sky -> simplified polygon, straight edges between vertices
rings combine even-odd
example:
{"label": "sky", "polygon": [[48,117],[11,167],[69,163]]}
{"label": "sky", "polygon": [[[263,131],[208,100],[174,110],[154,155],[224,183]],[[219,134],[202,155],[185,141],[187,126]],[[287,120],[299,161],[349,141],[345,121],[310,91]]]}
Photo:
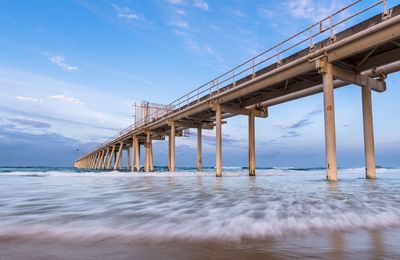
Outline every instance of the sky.
{"label": "sky", "polygon": [[[79,154],[89,151],[134,122],[132,104],[144,100],[161,104],[166,104],[292,35],[351,2],[346,0],[286,0],[280,1],[244,0],[155,0],[97,1],[77,0],[52,1],[2,0],[0,12],[0,166],[71,166]],[[322,95],[320,94],[269,108],[269,118],[256,118],[256,162],[259,167],[281,166],[286,167],[320,167],[325,165]],[[335,91],[338,165],[342,167],[363,167],[364,161],[360,86],[349,86]],[[400,110],[399,73],[387,77],[387,92],[373,93],[376,157],[377,164],[383,166],[399,166],[400,144],[400,122],[393,113]],[[223,166],[247,166],[247,118],[242,115],[228,119],[223,128]],[[177,166],[196,166],[196,145],[195,130],[189,136],[176,139]],[[215,135],[213,131],[204,131],[204,166],[213,166],[215,162]],[[154,159],[156,165],[167,165],[167,142],[154,142]],[[380,12],[379,8],[342,25],[343,29]],[[361,5],[366,6],[374,1],[364,1]],[[389,7],[395,3],[388,0]]]}

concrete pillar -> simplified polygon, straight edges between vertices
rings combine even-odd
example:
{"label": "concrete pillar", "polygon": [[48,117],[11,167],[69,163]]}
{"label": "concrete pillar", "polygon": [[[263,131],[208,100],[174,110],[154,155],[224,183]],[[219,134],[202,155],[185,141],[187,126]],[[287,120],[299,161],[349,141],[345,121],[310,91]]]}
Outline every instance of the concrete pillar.
{"label": "concrete pillar", "polygon": [[100,155],[96,169],[101,169],[102,162],[104,158],[105,151],[103,149],[100,153]]}
{"label": "concrete pillar", "polygon": [[115,144],[114,146],[113,144],[112,149],[109,155],[108,162],[106,168],[107,169],[111,169],[111,166],[113,155],[115,151]]}
{"label": "concrete pillar", "polygon": [[151,136],[150,131],[147,131],[146,136],[145,153],[145,172],[149,172],[150,170],[150,148]]}
{"label": "concrete pillar", "polygon": [[132,172],[135,171],[135,136],[132,136],[132,151],[131,166],[131,170]]}
{"label": "concrete pillar", "polygon": [[197,169],[198,171],[202,171],[202,128],[201,126],[197,128]]}
{"label": "concrete pillar", "polygon": [[119,160],[120,162],[123,147],[123,143],[121,141],[120,144],[118,152],[118,154],[119,155],[115,156],[114,171],[115,169],[116,171],[119,164]]}
{"label": "concrete pillar", "polygon": [[171,167],[171,132],[168,137],[168,171],[170,171]]}
{"label": "concrete pillar", "polygon": [[136,136],[135,141],[135,155],[136,171],[140,171],[140,147],[139,140]]}
{"label": "concrete pillar", "polygon": [[174,121],[172,121],[171,124],[171,128],[170,141],[169,139],[170,145],[170,167],[169,171],[172,172],[176,171],[175,170],[175,141],[176,125]]}
{"label": "concrete pillar", "polygon": [[122,157],[124,149],[123,150],[123,145],[122,143],[122,147],[121,154],[119,156],[119,169],[122,170],[123,168],[122,161]]}
{"label": "concrete pillar", "polygon": [[248,140],[249,142],[249,166],[248,164],[249,170],[249,176],[255,176],[255,117],[254,112],[255,111],[251,110],[248,118],[249,120],[248,130],[249,132]]}
{"label": "concrete pillar", "polygon": [[326,174],[327,180],[332,181],[337,181],[337,173],[336,150],[336,144],[335,125],[334,102],[333,76],[333,68],[331,63],[325,62],[325,67],[322,73],[323,77],[323,86],[324,108],[325,130],[326,166]]}
{"label": "concrete pillar", "polygon": [[110,150],[108,147],[106,150],[105,156],[103,161],[102,170],[106,169],[106,167],[108,160]]}
{"label": "concrete pillar", "polygon": [[88,168],[93,168],[94,166],[97,154],[96,152],[96,154],[92,154],[92,160],[88,166]]}
{"label": "concrete pillar", "polygon": [[93,169],[96,169],[97,162],[99,159],[100,154],[101,153],[97,152],[92,166],[89,168]]}
{"label": "concrete pillar", "polygon": [[364,139],[365,161],[366,179],[376,179],[375,160],[374,136],[373,125],[372,104],[371,91],[371,87],[361,87],[362,93],[362,99],[363,117]]}
{"label": "concrete pillar", "polygon": [[154,165],[153,156],[152,141],[151,137],[150,136],[149,151],[149,169],[152,173],[154,170]]}
{"label": "concrete pillar", "polygon": [[216,109],[216,175],[217,177],[221,177],[222,175],[222,114],[221,105],[217,104]]}
{"label": "concrete pillar", "polygon": [[130,148],[131,147],[127,146],[127,151],[126,149],[127,153],[127,170],[129,170],[131,166],[131,161],[130,163],[131,158],[129,157],[131,157],[130,152]]}

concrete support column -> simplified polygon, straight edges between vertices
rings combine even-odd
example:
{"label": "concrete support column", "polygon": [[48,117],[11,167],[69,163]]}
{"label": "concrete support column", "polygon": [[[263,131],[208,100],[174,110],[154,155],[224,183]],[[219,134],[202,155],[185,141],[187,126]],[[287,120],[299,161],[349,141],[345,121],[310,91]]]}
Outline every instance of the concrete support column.
{"label": "concrete support column", "polygon": [[150,146],[151,138],[150,131],[147,131],[146,136],[145,153],[145,172],[149,172],[150,170]]}
{"label": "concrete support column", "polygon": [[176,171],[175,170],[175,141],[176,125],[174,121],[172,121],[171,124],[171,130],[169,142],[170,142],[170,164],[169,162],[170,167],[169,171],[172,172]]}
{"label": "concrete support column", "polygon": [[97,167],[95,168],[97,169],[101,169],[102,162],[104,158],[105,151],[103,149],[100,153],[100,155]]}
{"label": "concrete support column", "polygon": [[118,154],[119,155],[115,156],[114,171],[115,169],[116,171],[119,164],[121,157],[123,147],[123,143],[121,141],[120,143],[119,150],[118,149]]}
{"label": "concrete support column", "polygon": [[131,166],[131,170],[132,172],[135,171],[135,152],[136,154],[135,147],[135,136],[132,136],[132,151]]}
{"label": "concrete support column", "polygon": [[97,152],[96,155],[96,157],[93,167],[90,168],[95,169],[97,168],[98,160],[99,162],[100,152]]}
{"label": "concrete support column", "polygon": [[202,171],[202,128],[201,126],[197,128],[197,169],[198,171]]}
{"label": "concrete support column", "polygon": [[222,114],[221,105],[217,103],[216,108],[216,176],[221,178],[222,174]]}
{"label": "concrete support column", "polygon": [[124,150],[122,145],[121,155],[120,153],[119,158],[119,168],[118,166],[119,170],[121,170],[123,169],[122,160],[123,152]]}
{"label": "concrete support column", "polygon": [[363,117],[364,139],[365,158],[365,162],[366,178],[369,179],[376,179],[375,160],[374,136],[373,126],[372,103],[371,92],[371,88],[367,86],[361,88],[362,92],[362,99]]}
{"label": "concrete support column", "polygon": [[149,151],[149,168],[150,172],[153,172],[154,170],[153,152],[152,145],[152,140],[150,136]]}
{"label": "concrete support column", "polygon": [[337,173],[336,150],[336,140],[335,127],[334,100],[333,77],[333,68],[331,63],[325,61],[324,66],[322,73],[323,77],[323,86],[324,108],[325,130],[326,166],[326,174],[327,180],[332,181],[337,181]]}
{"label": "concrete support column", "polygon": [[107,148],[106,151],[104,158],[104,161],[103,159],[101,169],[104,170],[106,166],[107,162],[107,160],[109,153],[109,148]]}
{"label": "concrete support column", "polygon": [[136,136],[135,141],[135,159],[136,169],[134,170],[139,171],[140,171],[140,147],[139,140]]}
{"label": "concrete support column", "polygon": [[127,153],[127,170],[129,170],[131,166],[131,161],[130,163],[131,158],[129,157],[131,157],[130,152],[130,148],[131,147],[127,146],[127,151],[126,149]]}
{"label": "concrete support column", "polygon": [[114,146],[113,144],[112,149],[109,155],[108,162],[106,168],[107,169],[111,169],[111,166],[113,155],[115,151],[115,144]]}
{"label": "concrete support column", "polygon": [[90,155],[88,158],[88,162],[87,160],[86,164],[82,165],[83,162],[81,162],[78,164],[83,166],[81,167],[90,167],[93,161],[93,155]]}
{"label": "concrete support column", "polygon": [[249,119],[249,123],[248,128],[249,134],[248,138],[249,144],[248,150],[249,148],[249,166],[248,164],[249,170],[249,176],[255,176],[255,117],[253,109],[252,111],[250,111],[248,119]]}
{"label": "concrete support column", "polygon": [[171,132],[168,137],[168,171],[170,171],[171,167]]}

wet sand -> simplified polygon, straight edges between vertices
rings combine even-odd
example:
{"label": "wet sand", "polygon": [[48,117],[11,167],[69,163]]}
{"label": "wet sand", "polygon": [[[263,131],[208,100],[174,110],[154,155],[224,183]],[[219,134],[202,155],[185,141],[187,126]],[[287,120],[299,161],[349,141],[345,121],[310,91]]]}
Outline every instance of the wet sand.
{"label": "wet sand", "polygon": [[312,234],[289,237],[283,237],[279,239],[245,240],[237,242],[162,240],[162,238],[150,241],[146,239],[140,241],[116,238],[100,239],[64,239],[47,237],[20,237],[4,236],[0,237],[0,259],[4,260],[19,259],[121,259],[400,259],[400,248],[398,244],[400,233],[400,229],[389,229],[385,230],[375,230],[352,232],[332,232],[324,234]]}

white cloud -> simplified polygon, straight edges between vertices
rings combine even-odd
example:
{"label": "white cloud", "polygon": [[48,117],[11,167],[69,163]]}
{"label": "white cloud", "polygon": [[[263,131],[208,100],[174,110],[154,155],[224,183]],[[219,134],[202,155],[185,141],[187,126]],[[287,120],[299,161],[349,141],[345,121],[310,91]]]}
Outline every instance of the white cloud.
{"label": "white cloud", "polygon": [[330,1],[329,4],[325,3],[321,3],[320,1],[310,0],[298,0],[296,1],[286,1],[285,4],[288,7],[289,11],[293,17],[310,19],[316,22],[317,21],[328,16],[332,13],[341,8],[338,0]]}
{"label": "white cloud", "polygon": [[24,96],[16,96],[16,99],[22,101],[27,101],[37,103],[43,103],[43,101],[36,98]]}
{"label": "white cloud", "polygon": [[182,28],[188,28],[189,26],[187,22],[183,20],[178,20],[176,21],[170,23],[170,24],[177,27]]}
{"label": "white cloud", "polygon": [[78,67],[76,66],[70,65],[65,62],[65,58],[62,56],[53,56],[48,59],[52,62],[52,63],[58,66],[64,70],[70,72],[78,70]]}
{"label": "white cloud", "polygon": [[258,10],[259,13],[262,17],[267,18],[271,18],[274,14],[274,12],[268,9],[260,7]]}
{"label": "white cloud", "polygon": [[180,15],[186,15],[187,14],[185,10],[183,9],[176,9],[175,12]]}
{"label": "white cloud", "polygon": [[244,18],[248,16],[239,9],[231,9],[230,12],[231,14],[239,17],[243,17]]}
{"label": "white cloud", "polygon": [[113,7],[116,12],[118,16],[119,17],[128,20],[138,20],[140,19],[139,15],[135,13],[127,7],[121,7],[117,5],[113,4]]}
{"label": "white cloud", "polygon": [[78,98],[62,95],[52,95],[54,96],[50,96],[50,98],[56,100],[66,103],[78,105],[82,105],[85,104],[81,102]]}
{"label": "white cloud", "polygon": [[167,0],[168,3],[176,5],[184,4],[186,2],[183,0]]}
{"label": "white cloud", "polygon": [[196,8],[204,10],[208,10],[209,8],[208,3],[202,0],[194,0],[193,4]]}

